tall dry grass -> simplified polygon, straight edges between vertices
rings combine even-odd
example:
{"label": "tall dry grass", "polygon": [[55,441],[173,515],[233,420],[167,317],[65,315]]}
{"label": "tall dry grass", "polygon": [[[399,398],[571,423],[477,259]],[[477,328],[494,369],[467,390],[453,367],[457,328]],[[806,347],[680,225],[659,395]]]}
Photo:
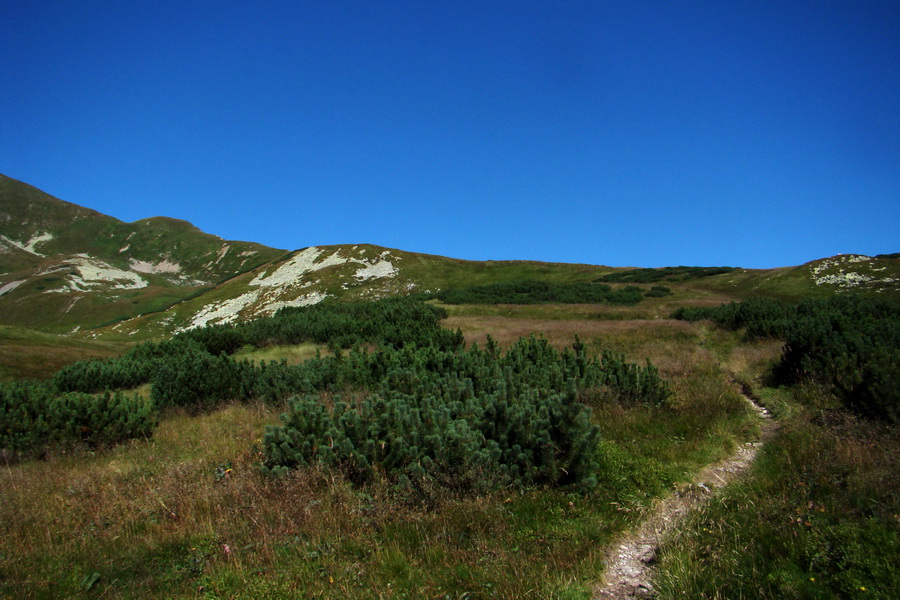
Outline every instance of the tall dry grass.
{"label": "tall dry grass", "polygon": [[277,422],[280,407],[235,404],[203,416],[168,415],[152,439],[135,441],[96,455],[84,452],[0,468],[0,593],[16,598],[77,596],[88,587],[94,595],[110,598],[206,597],[439,598],[588,598],[592,583],[600,576],[605,547],[620,530],[639,519],[642,508],[737,441],[753,435],[752,417],[742,407],[719,357],[733,340],[715,337],[694,324],[664,320],[645,321],[551,320],[472,315],[452,318],[470,341],[483,341],[489,333],[505,345],[528,333],[542,334],[558,347],[572,343],[577,332],[594,353],[606,347],[637,361],[649,356],[671,382],[676,392],[668,408],[626,405],[606,397],[593,398],[594,416],[602,430],[600,487],[589,495],[575,495],[556,490],[503,490],[482,496],[458,497],[438,489],[409,491],[384,480],[356,488],[333,473],[314,469],[301,470],[284,479],[268,479],[258,473],[255,447],[266,425]]}

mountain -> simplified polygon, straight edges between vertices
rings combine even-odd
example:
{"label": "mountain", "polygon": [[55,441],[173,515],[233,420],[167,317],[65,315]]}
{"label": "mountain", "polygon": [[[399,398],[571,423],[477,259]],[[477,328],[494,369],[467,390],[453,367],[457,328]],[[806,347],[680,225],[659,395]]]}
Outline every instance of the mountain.
{"label": "mountain", "polygon": [[216,284],[283,256],[286,252],[254,243],[226,241],[201,231],[189,223],[171,218],[157,217],[126,223],[94,211],[55,198],[25,183],[0,174],[0,323],[59,332],[70,331],[77,327],[95,327],[112,320],[132,317],[150,310],[161,310]]}
{"label": "mountain", "polygon": [[524,261],[468,261],[380,247],[368,244],[309,247],[290,252],[248,242],[226,241],[177,219],[157,217],[127,223],[53,197],[25,183],[0,175],[0,324],[56,333],[91,332],[92,337],[136,339],[166,336],[183,329],[214,323],[226,323],[271,315],[281,307],[313,304],[328,298],[365,299],[502,282],[537,280],[559,283],[590,282],[608,278],[613,286],[654,282],[675,288],[682,300],[694,298],[699,302],[715,303],[755,296],[791,298],[828,295],[853,290],[895,297],[900,291],[900,258],[896,255],[874,257],[843,255],[817,260],[801,266],[762,270],[734,268],[707,269],[680,267],[653,270]]}

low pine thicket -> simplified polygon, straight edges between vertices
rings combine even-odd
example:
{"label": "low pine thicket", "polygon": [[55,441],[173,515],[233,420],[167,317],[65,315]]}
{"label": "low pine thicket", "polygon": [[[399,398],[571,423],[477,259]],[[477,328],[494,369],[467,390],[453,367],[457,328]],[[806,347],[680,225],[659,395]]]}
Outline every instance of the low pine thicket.
{"label": "low pine thicket", "polygon": [[858,414],[895,424],[900,423],[900,304],[893,301],[852,296],[840,296],[827,299],[810,299],[797,304],[787,304],[767,299],[755,299],[714,308],[681,308],[673,314],[674,318],[689,320],[709,319],[721,327],[733,330],[746,329],[745,338],[754,339],[769,337],[784,340],[784,351],[774,373],[775,384],[791,384],[803,381],[811,381],[828,387],[847,409]]}
{"label": "low pine thicket", "polygon": [[729,487],[693,515],[661,549],[656,586],[662,597],[709,598],[896,598],[900,589],[900,473],[897,468],[900,449],[897,432],[900,412],[900,305],[881,299],[843,296],[824,300],[810,300],[790,305],[769,300],[753,300],[712,309],[683,309],[677,315],[689,319],[709,319],[727,329],[740,330],[750,339],[771,338],[785,341],[781,358],[774,368],[769,386],[758,390],[761,399],[780,422],[779,432],[764,446],[749,476]]}
{"label": "low pine thicket", "polygon": [[428,296],[449,304],[531,304],[554,303],[570,304],[585,303],[596,303],[631,306],[640,303],[643,297],[643,290],[636,286],[627,286],[623,288],[613,288],[609,285],[594,283],[553,283],[538,281],[520,281],[490,284],[465,288],[443,290]]}
{"label": "low pine thicket", "polygon": [[654,283],[662,281],[683,281],[713,276],[732,272],[737,269],[733,267],[696,267],[678,266],[680,267],[650,268],[642,268],[616,272],[608,274],[596,280],[600,282],[617,283]]}
{"label": "low pine thicket", "polygon": [[95,447],[109,445],[127,439],[150,435],[157,424],[156,411],[138,395],[130,396],[118,391],[95,395],[78,392],[59,392],[48,385],[12,383],[0,386],[0,452],[7,457],[30,453],[37,449],[68,447],[79,444]]}
{"label": "low pine thicket", "polygon": [[[501,485],[550,485],[586,489],[596,484],[596,445],[600,434],[580,396],[585,392],[610,394],[625,402],[663,404],[671,392],[652,365],[635,365],[609,353],[589,359],[580,340],[560,353],[539,337],[524,338],[503,353],[490,337],[485,347],[464,347],[461,333],[440,328],[441,309],[413,300],[394,299],[360,304],[329,304],[282,310],[276,317],[239,325],[214,326],[186,332],[159,344],[145,343],[118,359],[76,363],[59,371],[50,382],[9,385],[0,390],[0,446],[7,454],[34,455],[67,444],[109,445],[133,437],[150,435],[156,423],[156,410],[174,407],[200,412],[234,399],[290,402],[282,426],[270,428],[263,439],[264,470],[277,474],[298,466],[321,464],[343,471],[352,481],[363,482],[377,473],[403,485],[437,484],[462,490],[487,489]],[[230,356],[243,347],[310,342],[329,344],[334,356],[318,356],[299,365],[237,361]],[[151,402],[117,391],[150,383]],[[378,345],[376,352],[363,349],[363,345]]]}
{"label": "low pine thicket", "polygon": [[[598,360],[586,359],[583,345],[577,341],[572,350],[556,351],[545,340],[532,337],[521,340],[502,355],[489,339],[488,347],[444,351],[431,347],[372,354],[357,352],[334,362],[331,389],[362,387],[375,392],[355,402],[338,399],[329,408],[314,394],[295,400],[281,427],[269,429],[264,439],[265,466],[275,473],[306,464],[321,463],[341,468],[353,479],[366,479],[379,470],[403,483],[428,480],[458,487],[494,487],[498,485],[571,485],[587,488],[595,486],[597,427],[591,424],[588,408],[577,399],[581,390],[604,388],[622,398],[662,404],[670,390],[651,364],[641,367],[607,354]],[[312,361],[295,369],[316,369]]]}

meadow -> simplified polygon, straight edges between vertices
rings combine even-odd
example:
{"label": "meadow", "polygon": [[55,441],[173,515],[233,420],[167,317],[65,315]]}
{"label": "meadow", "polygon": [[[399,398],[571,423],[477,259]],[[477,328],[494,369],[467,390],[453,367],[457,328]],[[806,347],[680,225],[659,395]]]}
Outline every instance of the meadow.
{"label": "meadow", "polygon": [[[668,318],[676,306],[712,306],[718,298],[684,292],[675,285],[673,297],[649,298],[634,306],[578,304],[502,305],[446,305],[440,326],[460,333],[465,349],[496,344],[501,354],[532,334],[560,353],[576,344],[589,362],[609,353],[642,366],[648,359],[670,390],[664,401],[637,401],[608,384],[578,389],[577,396],[600,435],[591,450],[596,479],[588,488],[550,484],[449,487],[434,477],[414,486],[378,467],[367,478],[314,461],[275,478],[260,468],[268,455],[267,434],[293,406],[288,397],[225,397],[197,406],[161,403],[158,427],[149,435],[98,448],[80,445],[44,449],[35,456],[7,454],[0,475],[0,595],[12,598],[104,597],[115,598],[591,598],[603,575],[608,547],[652,512],[656,500],[685,487],[705,465],[730,455],[737,446],[758,439],[761,421],[740,393],[749,390],[775,414],[782,428],[767,444],[749,476],[726,489],[661,545],[656,579],[661,598],[892,598],[898,589],[898,446],[895,426],[847,412],[828,389],[812,383],[778,388],[770,376],[782,353],[782,342],[774,338],[747,339],[708,320],[688,321]],[[291,369],[348,356],[339,343],[267,339],[257,345],[233,348],[235,360],[274,361]],[[366,390],[345,386],[314,391],[331,407],[337,396],[360,398]],[[156,383],[144,383],[128,393],[152,402]],[[378,351],[370,340],[353,341],[369,354]]]}

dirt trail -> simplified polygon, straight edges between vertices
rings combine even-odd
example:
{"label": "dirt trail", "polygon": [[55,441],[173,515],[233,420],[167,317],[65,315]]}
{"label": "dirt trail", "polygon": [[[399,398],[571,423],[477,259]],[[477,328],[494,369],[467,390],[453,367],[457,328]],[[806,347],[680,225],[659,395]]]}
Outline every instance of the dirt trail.
{"label": "dirt trail", "polygon": [[745,391],[741,393],[763,420],[760,441],[744,444],[731,456],[704,468],[691,483],[674,494],[660,500],[655,504],[649,517],[637,530],[631,532],[613,544],[607,558],[607,569],[604,580],[595,590],[593,596],[594,600],[614,600],[632,598],[654,598],[656,595],[651,583],[652,569],[661,540],[680,523],[687,513],[697,508],[707,501],[715,489],[723,487],[748,468],[756,457],[759,449],[775,432],[778,426],[766,410],[750,397]]}

